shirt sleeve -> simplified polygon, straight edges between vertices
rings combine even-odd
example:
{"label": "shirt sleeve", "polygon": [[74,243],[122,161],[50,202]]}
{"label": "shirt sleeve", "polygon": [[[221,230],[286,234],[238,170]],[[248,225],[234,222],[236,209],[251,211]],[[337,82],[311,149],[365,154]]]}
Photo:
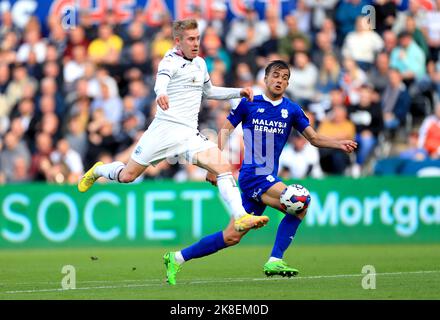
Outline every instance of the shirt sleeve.
{"label": "shirt sleeve", "polygon": [[176,71],[176,67],[175,63],[174,63],[171,55],[167,55],[161,60],[158,66],[158,70],[157,75],[165,75],[169,77],[169,78],[173,78],[172,77]]}
{"label": "shirt sleeve", "polygon": [[301,107],[297,105],[294,105],[295,110],[294,115],[292,120],[293,122],[293,126],[297,131],[301,133],[309,126],[310,126],[310,122],[308,118]]}
{"label": "shirt sleeve", "polygon": [[241,89],[237,88],[217,87],[212,85],[211,81],[209,79],[208,81],[204,83],[203,92],[203,96],[208,99],[221,100],[240,98],[241,94],[240,96]]}
{"label": "shirt sleeve", "polygon": [[204,75],[203,96],[204,98],[218,100],[225,100],[239,98],[241,97],[240,93],[242,88],[233,88],[221,87],[213,86],[210,77],[206,63],[206,61],[202,58],[202,67],[204,70]]}
{"label": "shirt sleeve", "polygon": [[167,75],[163,74],[158,74],[156,78],[156,80],[154,90],[156,94],[157,98],[158,97],[161,95],[166,95],[167,93],[167,88],[170,81],[170,79]]}
{"label": "shirt sleeve", "polygon": [[246,113],[247,106],[246,105],[247,101],[244,97],[236,108],[232,109],[229,114],[227,118],[235,128],[239,124],[244,120]]}
{"label": "shirt sleeve", "polygon": [[203,59],[204,71],[204,84],[208,83],[209,81],[210,83],[210,77],[206,63],[205,59],[204,61]]}
{"label": "shirt sleeve", "polygon": [[171,56],[165,56],[167,57],[163,58],[159,64],[156,79],[154,90],[157,96],[161,95],[162,94],[166,94],[167,90],[167,87],[169,82],[175,73],[176,72],[176,68]]}

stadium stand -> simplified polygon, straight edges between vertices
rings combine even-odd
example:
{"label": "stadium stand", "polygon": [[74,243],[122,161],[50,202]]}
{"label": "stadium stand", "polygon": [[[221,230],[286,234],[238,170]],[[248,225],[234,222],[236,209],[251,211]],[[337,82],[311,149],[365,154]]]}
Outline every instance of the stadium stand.
{"label": "stadium stand", "polygon": [[[253,6],[247,5],[245,16],[226,20],[226,4],[221,1],[214,1],[208,19],[197,6],[192,6],[193,16],[200,22],[202,55],[207,61],[213,85],[252,86],[257,93],[261,91],[264,66],[271,60],[279,58],[292,64],[292,76],[288,91],[289,97],[300,103],[317,130],[342,136],[355,137],[360,144],[357,154],[352,157],[320,151],[320,162],[323,175],[349,175],[355,177],[369,175],[402,174],[416,175],[422,167],[440,168],[440,98],[440,1],[427,8],[420,0],[410,0],[409,8],[403,9],[390,0],[367,2],[363,0],[300,1],[284,19],[269,7],[261,20]],[[81,12],[76,28],[63,28],[60,18],[52,16],[43,22],[34,17],[23,27],[15,26],[10,12],[6,11],[1,15],[0,39],[0,183],[14,183],[26,181],[47,181],[57,183],[74,183],[84,170],[97,161],[127,160],[134,144],[151,122],[156,109],[153,89],[158,62],[173,43],[170,16],[163,15],[160,25],[153,27],[137,16],[127,24],[120,24],[110,10],[100,24],[90,23],[90,12]],[[202,101],[199,123],[201,131],[212,137],[236,101]],[[204,173],[189,166],[165,163],[148,169],[142,179],[203,180]],[[361,14],[362,6],[372,4],[377,14],[374,25]],[[283,161],[288,163],[296,148],[293,138]],[[242,145],[232,147],[238,171]],[[286,178],[294,178],[287,171],[282,174]],[[423,155],[422,160],[407,154]]]}

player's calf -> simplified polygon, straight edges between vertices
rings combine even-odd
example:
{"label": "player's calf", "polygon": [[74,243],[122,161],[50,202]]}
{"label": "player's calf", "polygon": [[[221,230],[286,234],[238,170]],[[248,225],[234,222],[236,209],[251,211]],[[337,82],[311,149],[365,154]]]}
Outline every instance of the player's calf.
{"label": "player's calf", "polygon": [[232,220],[232,223],[224,230],[223,235],[224,241],[227,246],[233,246],[239,243],[243,237],[247,232],[239,232],[235,230],[234,225],[234,220]]}
{"label": "player's calf", "polygon": [[126,165],[122,162],[118,161],[100,166],[97,168],[96,173],[98,175],[106,178],[112,180],[122,183],[128,183],[132,182],[144,172],[146,167],[135,162],[134,160],[130,159]]}
{"label": "player's calf", "polygon": [[138,176],[137,173],[132,170],[133,171],[126,170],[126,168],[125,168],[119,173],[120,174],[116,177],[118,182],[123,183],[130,183],[134,181]]}

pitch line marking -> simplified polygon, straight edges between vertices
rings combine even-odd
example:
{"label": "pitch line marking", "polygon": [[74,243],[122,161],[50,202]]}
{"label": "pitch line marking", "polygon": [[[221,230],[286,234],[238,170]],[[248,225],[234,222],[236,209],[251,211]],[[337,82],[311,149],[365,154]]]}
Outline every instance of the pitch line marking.
{"label": "pitch line marking", "polygon": [[[75,289],[68,290],[60,288],[55,288],[31,290],[22,290],[1,292],[5,294],[32,293],[49,292],[75,291],[84,290],[109,289],[134,288],[137,287],[167,286],[165,283],[156,283],[158,284],[151,283],[143,284],[111,285],[104,286],[82,287],[78,287]],[[183,281],[179,283],[183,285],[194,284],[226,283],[234,282],[263,281],[274,281],[287,280],[284,278],[226,278],[219,280],[214,279],[191,281]],[[295,277],[289,279],[286,281],[299,280],[319,279],[332,278],[344,278],[365,276],[365,274],[348,274],[326,275]],[[397,272],[389,272],[370,274],[368,275],[385,276],[416,274],[421,274],[440,273],[440,270],[432,270],[428,271]],[[141,281],[144,282],[161,281],[159,280],[122,280],[118,282],[124,281],[129,282]],[[116,283],[113,281],[103,281],[101,282]],[[90,281],[84,281],[78,283],[92,282]]]}

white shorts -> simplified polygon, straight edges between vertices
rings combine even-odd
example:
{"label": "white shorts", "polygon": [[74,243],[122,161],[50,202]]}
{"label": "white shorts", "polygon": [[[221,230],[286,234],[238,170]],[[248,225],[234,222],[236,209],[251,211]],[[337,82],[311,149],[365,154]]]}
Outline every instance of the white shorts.
{"label": "white shorts", "polygon": [[211,148],[217,147],[217,145],[199,133],[199,131],[183,125],[164,120],[154,119],[148,128],[143,134],[136,145],[132,153],[131,158],[136,162],[145,166],[154,165],[166,158],[170,163],[174,164],[183,159],[188,162],[192,162],[195,154],[199,152],[207,150]]}

